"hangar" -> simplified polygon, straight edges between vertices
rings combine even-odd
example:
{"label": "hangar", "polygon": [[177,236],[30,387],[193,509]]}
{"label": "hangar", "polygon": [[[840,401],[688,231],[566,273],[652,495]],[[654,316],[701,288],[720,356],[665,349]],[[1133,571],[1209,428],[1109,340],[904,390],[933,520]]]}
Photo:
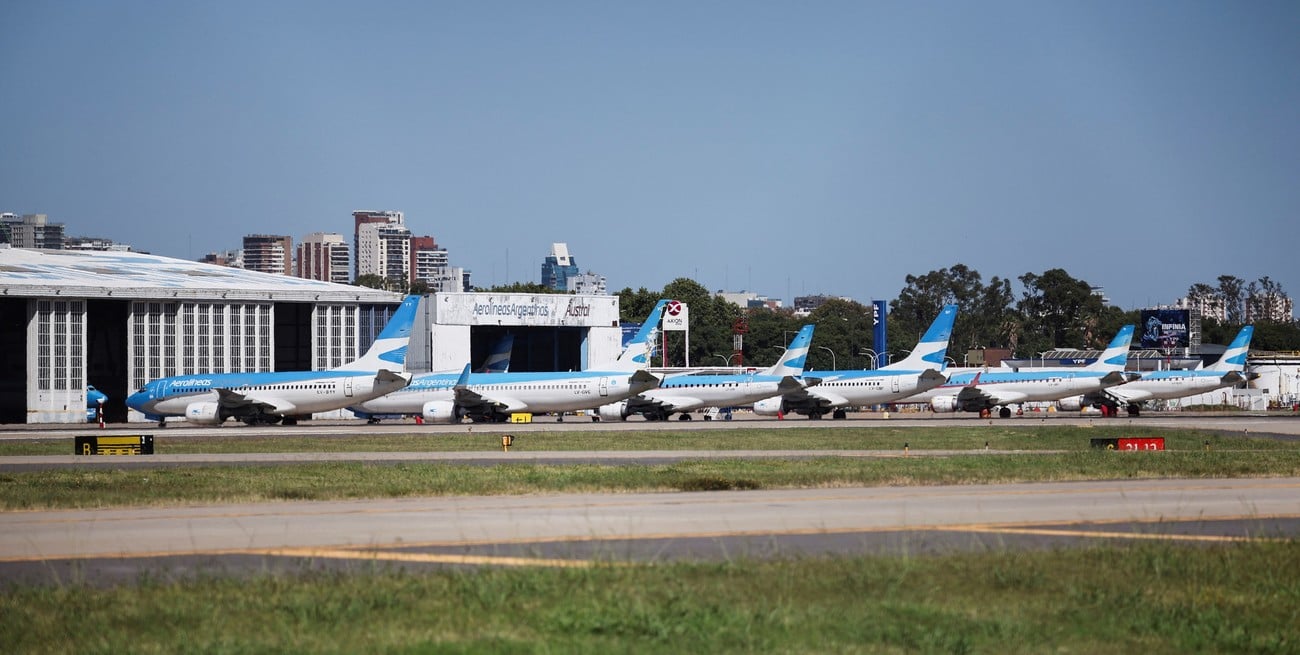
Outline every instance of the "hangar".
{"label": "hangar", "polygon": [[[0,423],[72,423],[85,421],[88,384],[108,396],[104,417],[111,422],[144,419],[126,408],[125,397],[151,379],[196,372],[320,370],[346,364],[365,351],[401,301],[400,293],[248,271],[140,253],[17,249],[0,244]],[[621,344],[617,296],[596,296],[459,293],[427,296],[412,336],[407,365],[411,371],[460,370],[469,362],[479,362],[501,336],[509,332],[515,339],[511,370],[572,370],[616,359]]]}

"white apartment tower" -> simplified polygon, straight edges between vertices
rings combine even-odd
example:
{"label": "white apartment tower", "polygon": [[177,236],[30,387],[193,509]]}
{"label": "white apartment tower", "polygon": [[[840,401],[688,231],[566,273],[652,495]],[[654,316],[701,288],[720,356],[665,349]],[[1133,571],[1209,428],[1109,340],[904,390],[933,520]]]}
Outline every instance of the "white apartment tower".
{"label": "white apartment tower", "polygon": [[403,212],[359,210],[353,212],[355,226],[356,278],[370,274],[378,275],[392,282],[409,282],[411,278],[410,258],[411,232],[405,227]]}

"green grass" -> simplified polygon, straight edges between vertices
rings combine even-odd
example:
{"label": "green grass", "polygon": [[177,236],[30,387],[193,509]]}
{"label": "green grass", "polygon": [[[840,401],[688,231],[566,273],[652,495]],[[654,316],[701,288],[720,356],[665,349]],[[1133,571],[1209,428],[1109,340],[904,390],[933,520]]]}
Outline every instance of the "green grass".
{"label": "green grass", "polygon": [[749,653],[1043,653],[1294,653],[1300,646],[1300,543],[1263,542],[1191,548],[1156,543],[1047,552],[995,552],[918,558],[854,557],[597,567],[585,570],[501,569],[289,574],[179,582],[156,580],[106,589],[78,586],[9,588],[0,597],[0,649],[7,653],[252,652],[393,653]]}
{"label": "green grass", "polygon": [[[914,485],[1185,477],[1300,476],[1300,443],[1187,430],[1141,430],[1141,436],[1165,436],[1165,453],[1115,453],[1090,449],[1089,438],[1133,435],[1128,429],[1057,426],[979,426],[955,428],[900,428],[884,427],[694,430],[675,432],[536,432],[519,434],[512,451],[577,450],[888,450],[900,455],[904,442],[918,455],[933,449],[971,453],[937,457],[857,458],[833,456],[805,459],[698,460],[668,465],[553,465],[509,464],[482,466],[435,463],[370,464],[354,463],[311,463],[257,466],[193,466],[140,469],[97,468],[0,473],[0,509],[84,508],[187,503],[576,492],[801,488],[877,485]],[[159,453],[499,451],[499,434],[465,433],[415,435],[367,435],[354,438],[205,436],[201,437],[158,437],[155,446]],[[11,455],[29,449],[69,451],[71,446],[56,442],[0,443],[0,453]],[[1024,452],[985,455],[985,443],[992,450]]]}
{"label": "green grass", "polygon": [[[901,450],[906,442],[913,449],[982,449],[986,443],[994,450],[1087,450],[1090,437],[1164,436],[1169,450],[1202,449],[1206,440],[1215,449],[1286,450],[1300,452],[1300,444],[1208,431],[1136,427],[1098,422],[1096,427],[1061,426],[1026,420],[1019,425],[990,424],[956,427],[892,427],[882,420],[867,426],[802,427],[777,429],[751,427],[656,431],[545,431],[495,426],[457,432],[418,432],[403,435],[367,434],[363,425],[354,436],[297,436],[290,427],[273,436],[242,436],[237,427],[213,430],[211,436],[175,437],[153,430],[157,454],[300,452],[416,452],[499,451],[502,433],[515,436],[513,451],[621,450]],[[73,436],[62,439],[0,441],[0,456],[73,454]]]}

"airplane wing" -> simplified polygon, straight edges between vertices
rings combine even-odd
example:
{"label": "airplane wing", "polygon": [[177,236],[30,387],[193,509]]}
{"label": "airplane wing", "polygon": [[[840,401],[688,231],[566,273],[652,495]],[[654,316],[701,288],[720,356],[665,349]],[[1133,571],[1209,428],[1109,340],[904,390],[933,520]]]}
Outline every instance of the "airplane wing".
{"label": "airplane wing", "polygon": [[781,395],[787,411],[793,411],[845,406],[849,404],[847,399],[838,394],[831,392],[827,389],[818,389],[812,390],[805,388],[800,388]]}
{"label": "airplane wing", "polygon": [[218,404],[228,414],[234,416],[241,416],[251,414],[291,414],[297,406],[280,398],[268,396],[261,396],[253,393],[243,394],[220,387],[217,391],[219,396]]}
{"label": "airplane wing", "polygon": [[496,412],[503,413],[510,413],[527,411],[527,406],[519,400],[502,396],[486,396],[466,387],[455,387],[454,392],[454,401],[457,406],[465,409],[468,414],[475,415],[484,415]]}
{"label": "airplane wing", "polygon": [[978,405],[982,404],[994,406],[1022,402],[1027,398],[1027,394],[1019,392],[998,391],[997,393],[990,393],[984,388],[975,385],[971,385],[962,388],[956,397],[962,405]]}
{"label": "airplane wing", "polygon": [[639,369],[628,378],[628,384],[631,389],[639,389],[638,393],[647,390],[659,387],[662,381],[659,377],[654,375],[645,369]]}
{"label": "airplane wing", "polygon": [[692,411],[706,406],[702,399],[680,396],[673,396],[669,399],[663,399],[638,395],[627,398],[627,409],[632,413],[642,413],[652,409],[659,409],[667,411]]}

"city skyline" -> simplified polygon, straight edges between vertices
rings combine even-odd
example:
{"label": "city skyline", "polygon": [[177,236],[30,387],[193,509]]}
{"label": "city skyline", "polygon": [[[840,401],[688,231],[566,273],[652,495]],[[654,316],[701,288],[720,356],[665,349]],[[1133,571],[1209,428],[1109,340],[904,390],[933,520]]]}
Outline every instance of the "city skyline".
{"label": "city skyline", "polygon": [[0,10],[8,35],[0,72],[9,101],[0,108],[0,210],[36,214],[152,253],[193,260],[243,234],[348,233],[347,213],[359,207],[397,207],[446,247],[481,287],[533,280],[549,243],[565,242],[614,289],[662,286],[682,276],[715,290],[753,291],[780,298],[828,293],[866,300],[897,295],[906,277],[962,263],[986,276],[1009,278],[1058,268],[1099,287],[1122,309],[1167,304],[1226,273],[1249,281],[1268,275],[1294,294],[1300,285],[1290,253],[1300,241],[1300,137],[1291,108],[1300,103],[1300,4],[1274,2],[1222,4],[1159,1],[1130,6],[1081,2],[896,5],[832,2],[809,7],[764,3],[620,5],[581,2],[529,5],[231,3],[188,5],[131,0],[120,3],[11,3]]}
{"label": "city skyline", "polygon": [[[449,265],[447,250],[438,245],[432,236],[413,236],[404,224],[404,212],[397,210],[372,211],[368,210],[359,210],[352,213],[358,229],[364,221],[356,218],[362,214],[390,215],[396,218],[406,234],[412,251],[409,260],[413,272],[418,267],[423,268],[436,267],[444,269],[459,280],[463,274],[466,281],[472,269]],[[553,242],[547,255],[541,258],[543,274],[536,280],[514,280],[513,283],[539,283],[544,286],[553,286],[554,280],[547,282],[547,271],[557,263],[557,247],[564,253],[558,259],[569,262],[564,268],[571,269],[568,275],[599,278],[600,288],[604,289],[604,276],[596,275],[594,271],[581,272],[576,263],[576,257],[568,252],[567,244]],[[836,294],[799,294],[788,297],[776,297],[760,291],[720,288],[711,290],[738,304],[745,304],[736,299],[741,296],[752,296],[774,306],[796,307],[798,299],[836,298]],[[244,258],[245,248],[227,250],[215,249],[192,261],[272,272],[255,265],[248,265]],[[360,264],[355,260],[355,255],[342,238],[344,234],[329,232],[315,232],[306,235],[302,238],[313,242],[322,237],[338,237],[348,264],[347,271],[355,271]],[[299,273],[302,264],[299,260],[303,247],[309,241],[299,241],[293,245],[286,275],[319,279],[321,277]],[[1124,309],[1184,308],[1195,305],[1185,292],[1174,298],[1155,302],[1145,306]],[[893,300],[893,296],[862,299],[839,294],[842,299],[855,301],[868,306],[872,300]],[[246,247],[250,238],[287,238],[292,241],[292,235],[245,235],[242,240]],[[1223,312],[1222,301],[1218,300],[1217,310],[1200,306],[1201,311],[1211,317]],[[1243,285],[1242,292],[1247,294],[1247,285],[1259,281],[1254,279],[1243,279],[1229,272],[1223,274],[1239,278]],[[1285,313],[1293,315],[1290,290],[1282,288],[1288,299]],[[83,235],[66,234],[64,239],[99,239]],[[615,294],[624,288],[635,289],[642,285],[626,285],[606,292]],[[355,277],[347,280],[333,279],[334,283],[349,284],[355,283]],[[1197,281],[1217,288],[1217,277],[1211,280]],[[147,251],[137,249],[131,244],[110,242],[117,246],[124,246],[143,252]],[[1094,292],[1106,296],[1104,287],[1094,286]],[[589,289],[578,289],[577,293],[595,293]],[[61,222],[50,220],[50,224],[65,227]],[[579,286],[590,285],[593,281],[583,280]],[[421,247],[420,258],[415,253],[418,243]],[[1250,296],[1243,296],[1243,302],[1249,302]],[[1277,277],[1266,275],[1276,283]],[[916,276],[927,272],[911,272]],[[1012,278],[1013,289],[1018,282]],[[483,285],[472,285],[481,288],[490,288]],[[228,255],[242,255],[228,259]],[[416,274],[415,279],[425,279]],[[5,216],[15,215],[6,211]],[[432,259],[424,255],[435,255]],[[438,288],[435,282],[431,287]],[[1111,305],[1120,306],[1111,301]],[[506,286],[512,283],[501,283]]]}

